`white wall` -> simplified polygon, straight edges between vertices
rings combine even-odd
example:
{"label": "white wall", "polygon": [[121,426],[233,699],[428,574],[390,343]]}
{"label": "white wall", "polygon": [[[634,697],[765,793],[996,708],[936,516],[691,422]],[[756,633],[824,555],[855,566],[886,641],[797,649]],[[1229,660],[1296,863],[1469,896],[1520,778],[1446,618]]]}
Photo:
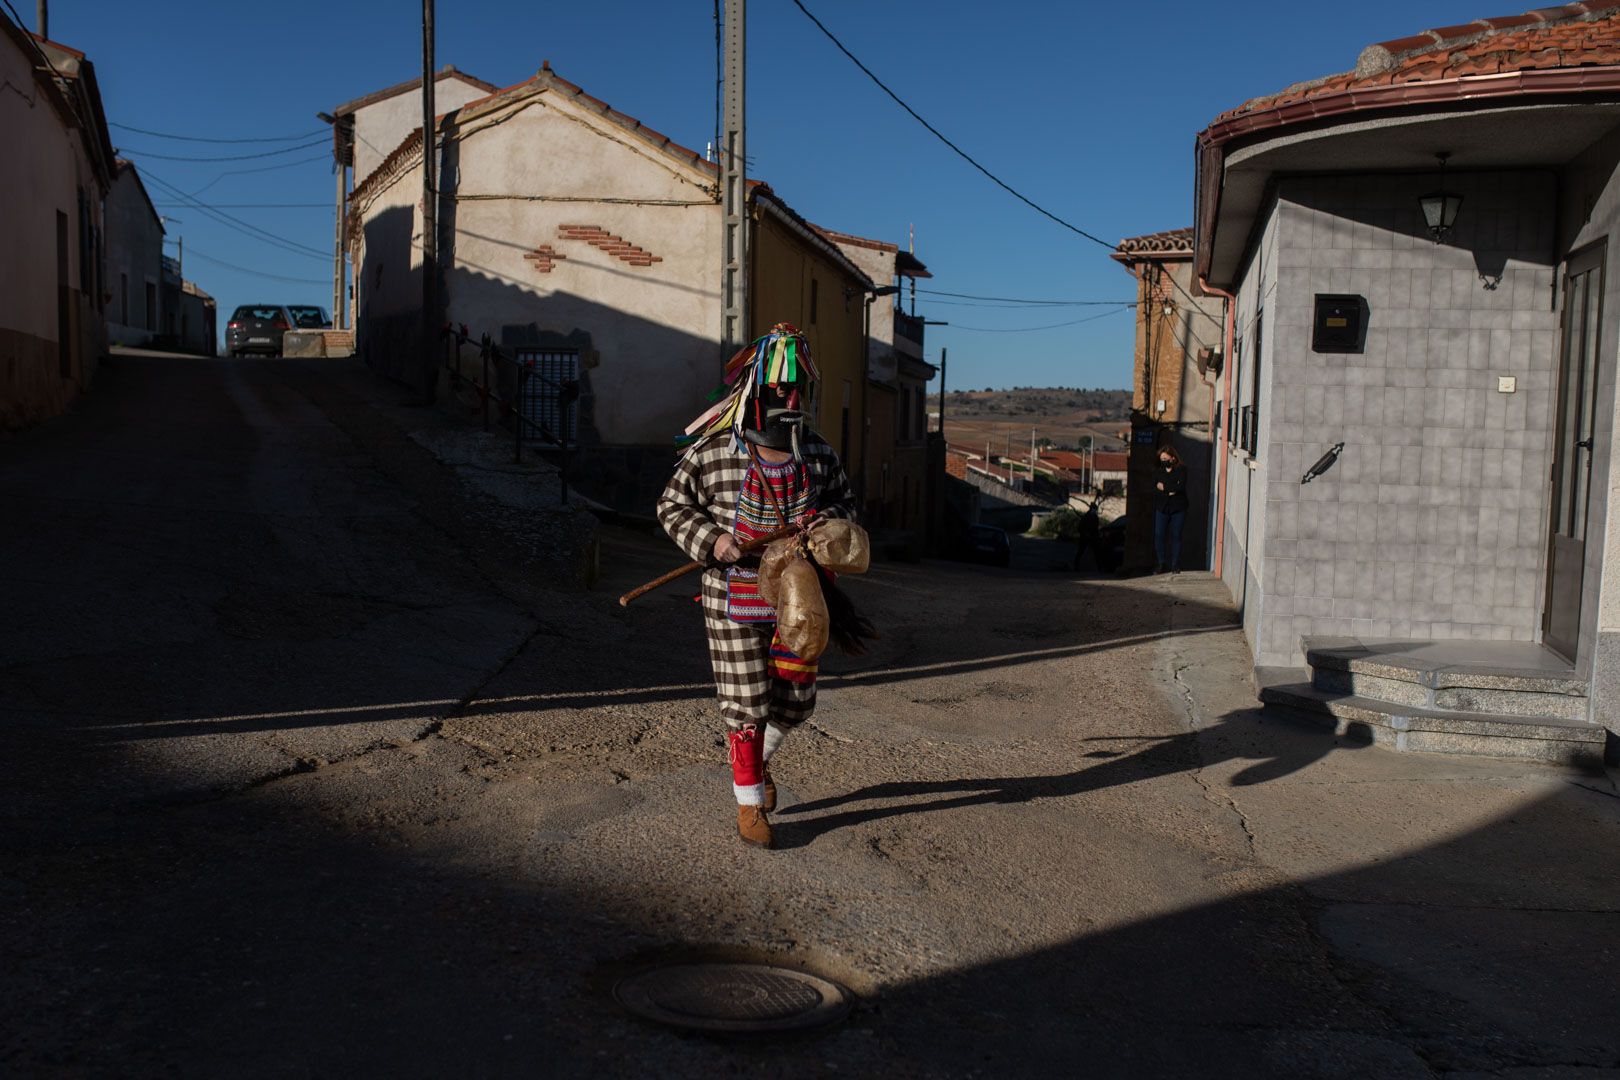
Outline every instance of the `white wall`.
{"label": "white wall", "polygon": [[[26,153],[0,153],[0,207],[4,208],[4,242],[0,246],[0,429],[24,425],[60,412],[89,382],[104,344],[96,297],[80,291],[81,231],[78,192],[81,187],[91,204],[93,219],[100,223],[102,191],[84,151],[80,134],[52,104],[53,95],[34,80],[32,54],[22,52],[9,35],[0,34],[0,121],[8,146],[28,148]],[[66,215],[70,326],[76,354],[67,377],[61,373],[58,354],[57,211]]]}
{"label": "white wall", "polygon": [[[161,262],[163,251],[163,229],[153,214],[131,167],[121,170],[111,186],[106,201],[106,288],[110,296],[106,308],[109,339],[113,344],[138,345],[146,343],[163,324],[160,299],[151,326],[147,325],[145,288],[150,282],[156,296],[161,298]],[[122,284],[127,281],[127,318],[124,317]]]}
{"label": "white wall", "polygon": [[1265,596],[1263,566],[1267,517],[1266,492],[1270,460],[1266,419],[1270,412],[1270,374],[1273,370],[1273,298],[1277,284],[1278,211],[1274,202],[1264,216],[1257,244],[1250,253],[1236,289],[1233,357],[1225,359],[1231,370],[1229,401],[1225,371],[1217,387],[1222,400],[1221,423],[1227,425],[1229,413],[1253,402],[1258,377],[1261,420],[1258,452],[1252,455],[1239,449],[1236,437],[1217,454],[1214,467],[1226,469],[1224,534],[1221,575],[1241,609],[1244,632],[1258,657]]}
{"label": "white wall", "polygon": [[[509,346],[531,343],[577,346],[586,367],[581,405],[582,439],[608,445],[668,446],[702,407],[720,372],[719,210],[708,190],[709,177],[551,92],[540,92],[490,115],[464,122],[443,160],[444,189],[456,192],[441,208],[440,243],[449,320]],[[363,322],[414,311],[419,303],[419,277],[395,274],[408,213],[411,263],[420,263],[419,166],[402,175],[363,207],[363,252],[357,270]],[[562,232],[565,225],[595,225],[661,260],[642,267]],[[544,248],[558,255],[548,272],[527,256]],[[378,256],[385,260],[381,283],[375,277]]]}
{"label": "white wall", "polygon": [[[354,177],[357,183],[369,176],[381,162],[399,146],[410,132],[421,128],[423,118],[421,92],[417,89],[398,94],[355,111]],[[436,111],[442,116],[471,101],[488,96],[489,91],[452,75],[438,78],[434,83]]]}

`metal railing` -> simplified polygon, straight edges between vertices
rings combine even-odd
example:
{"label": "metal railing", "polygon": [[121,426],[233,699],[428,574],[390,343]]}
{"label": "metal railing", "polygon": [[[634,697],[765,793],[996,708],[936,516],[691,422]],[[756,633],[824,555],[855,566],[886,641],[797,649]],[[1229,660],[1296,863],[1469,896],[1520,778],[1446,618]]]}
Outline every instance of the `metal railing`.
{"label": "metal railing", "polygon": [[920,346],[924,344],[924,320],[906,313],[897,307],[894,311],[894,332],[896,336]]}
{"label": "metal railing", "polygon": [[[532,429],[545,441],[557,444],[561,453],[559,475],[562,502],[566,504],[568,495],[567,475],[571,460],[572,423],[571,412],[580,395],[579,379],[553,379],[535,370],[535,360],[511,356],[494,343],[487,332],[477,342],[481,366],[480,378],[467,377],[461,370],[461,349],[472,339],[467,326],[446,324],[440,333],[446,342],[446,369],[450,374],[453,386],[469,384],[478,396],[484,430],[489,432],[491,423],[490,407],[493,400],[499,414],[511,417],[514,436],[514,463],[522,463],[524,438],[527,430]],[[537,380],[556,389],[558,396],[559,416],[563,430],[561,439],[523,409],[529,380]],[[516,392],[512,397],[503,396],[491,378],[492,367],[498,373],[502,364],[509,365]]]}

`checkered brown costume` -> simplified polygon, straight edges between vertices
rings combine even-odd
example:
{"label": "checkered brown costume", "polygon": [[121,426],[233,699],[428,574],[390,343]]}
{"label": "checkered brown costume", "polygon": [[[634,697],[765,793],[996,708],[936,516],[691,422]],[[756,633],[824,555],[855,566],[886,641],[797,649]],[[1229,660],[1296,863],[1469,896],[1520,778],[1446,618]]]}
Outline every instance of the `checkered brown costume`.
{"label": "checkered brown costume", "polygon": [[[815,681],[797,683],[770,676],[768,666],[774,623],[746,624],[733,621],[727,616],[727,581],[724,568],[711,566],[702,573],[702,604],[721,713],[729,727],[776,725],[788,728],[810,717],[815,705]],[[657,515],[666,532],[693,561],[709,562],[717,538],[734,530],[736,506],[751,463],[747,450],[736,446],[731,432],[721,432],[698,441],[684,454],[658,503]],[[815,503],[818,517],[855,517],[855,499],[837,453],[819,435],[807,431],[800,452],[811,484],[820,491]]]}

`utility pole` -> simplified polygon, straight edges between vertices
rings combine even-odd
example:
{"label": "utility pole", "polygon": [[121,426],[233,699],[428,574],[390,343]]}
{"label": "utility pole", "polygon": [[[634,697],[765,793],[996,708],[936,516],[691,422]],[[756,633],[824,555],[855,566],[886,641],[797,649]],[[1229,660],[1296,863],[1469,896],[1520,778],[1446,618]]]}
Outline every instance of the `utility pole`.
{"label": "utility pole", "polygon": [[940,388],[939,423],[938,432],[942,440],[944,439],[944,428],[946,401],[946,372],[947,348],[942,346],[940,352]]}
{"label": "utility pole", "polygon": [[748,285],[749,281],[745,136],[746,36],[745,28],[746,0],[725,0],[723,55],[723,126],[721,146],[722,200],[724,217],[722,262],[723,302],[722,346],[727,357],[749,341]]}
{"label": "utility pole", "polygon": [[353,116],[336,116],[318,111],[317,118],[333,127],[333,156],[336,175],[336,184],[332,315],[334,329],[347,329],[347,275],[346,271],[347,223],[346,203],[348,190],[348,169],[353,163]]}
{"label": "utility pole", "polygon": [[422,389],[426,404],[431,404],[435,396],[437,379],[435,338],[437,301],[436,202],[436,154],[434,64],[434,0],[423,0],[423,63],[422,86],[423,125],[422,134],[423,168],[423,252],[421,356],[420,375],[424,382]]}
{"label": "utility pole", "polygon": [[1035,466],[1037,453],[1036,446],[1036,429],[1032,427],[1030,439],[1030,461],[1029,478],[1031,489],[1033,489],[1035,482],[1035,475],[1036,471]]}
{"label": "utility pole", "polygon": [[37,31],[40,38],[49,39],[48,26],[48,0],[37,0]]}

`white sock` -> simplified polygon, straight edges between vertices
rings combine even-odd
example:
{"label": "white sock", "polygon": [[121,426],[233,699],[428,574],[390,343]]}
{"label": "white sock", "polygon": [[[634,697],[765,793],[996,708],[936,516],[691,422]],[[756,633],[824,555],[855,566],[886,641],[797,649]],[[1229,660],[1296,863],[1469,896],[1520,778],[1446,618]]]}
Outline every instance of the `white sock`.
{"label": "white sock", "polygon": [[768,762],[787,735],[788,729],[773,722],[767,722],[763,738],[763,760]]}
{"label": "white sock", "polygon": [[733,788],[736,799],[740,806],[762,806],[764,801],[764,787],[763,783],[755,785],[744,786],[733,783]]}

